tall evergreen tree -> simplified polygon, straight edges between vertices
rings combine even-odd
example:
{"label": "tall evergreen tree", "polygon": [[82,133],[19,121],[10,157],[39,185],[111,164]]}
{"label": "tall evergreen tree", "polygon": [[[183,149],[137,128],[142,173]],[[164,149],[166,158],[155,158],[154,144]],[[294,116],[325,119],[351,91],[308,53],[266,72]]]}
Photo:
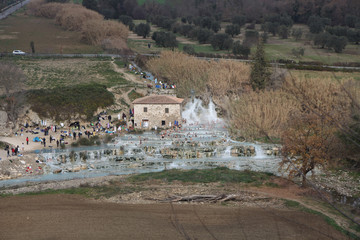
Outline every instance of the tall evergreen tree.
{"label": "tall evergreen tree", "polygon": [[265,53],[262,39],[258,41],[256,52],[252,64],[250,78],[250,82],[254,91],[257,90],[264,90],[266,86],[270,79],[270,73],[268,69],[268,65],[269,65],[265,57]]}

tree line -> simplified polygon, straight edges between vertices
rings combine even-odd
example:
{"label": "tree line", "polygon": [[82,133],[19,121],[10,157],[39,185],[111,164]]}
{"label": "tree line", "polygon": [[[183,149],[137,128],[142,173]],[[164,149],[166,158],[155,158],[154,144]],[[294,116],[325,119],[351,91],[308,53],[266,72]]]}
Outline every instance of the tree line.
{"label": "tree line", "polygon": [[[136,29],[132,19],[143,19],[168,31],[196,40],[201,44],[210,43],[214,49],[227,50],[235,49],[233,53],[245,56],[254,39],[259,33],[250,30],[255,30],[255,24],[261,24],[261,30],[265,33],[260,37],[266,42],[268,34],[285,39],[291,36],[298,40],[303,36],[302,28],[292,29],[293,23],[303,23],[308,25],[312,35],[307,36],[318,47],[331,49],[337,52],[342,52],[346,45],[350,42],[358,44],[360,37],[360,1],[348,0],[343,1],[333,0],[294,0],[274,1],[255,0],[227,1],[223,2],[211,0],[189,0],[181,1],[167,0],[162,4],[152,1],[147,1],[141,5],[131,0],[84,0],[82,4],[86,7],[99,12],[107,18],[118,19],[140,36],[148,37],[147,26],[141,25]],[[239,43],[235,44],[229,37],[222,34],[217,34],[221,28],[220,21],[231,22],[226,26],[225,33],[233,38],[241,33],[241,29],[246,23],[245,36],[249,37],[239,47]],[[167,34],[169,41],[176,45],[171,34]],[[244,51],[238,52],[239,48]],[[226,42],[221,44],[221,40]],[[164,45],[159,42],[159,46]]]}
{"label": "tree line", "polygon": [[135,0],[84,0],[83,5],[88,8],[99,12],[107,18],[117,19],[120,15],[127,15],[137,19],[144,19],[149,15],[157,15],[166,16],[172,18],[196,19],[196,16],[213,18],[217,21],[230,21],[235,15],[244,15],[250,22],[254,21],[258,23],[264,22],[265,16],[283,14],[288,15],[294,23],[302,23],[306,24],[311,16],[317,16],[330,19],[332,26],[337,25],[353,27],[359,26],[360,9],[360,2],[357,0],[284,0],[280,1],[276,0],[231,0],[227,1],[211,0],[186,0],[182,1],[170,0],[165,0],[165,3],[160,3],[153,1],[147,1],[140,6]]}

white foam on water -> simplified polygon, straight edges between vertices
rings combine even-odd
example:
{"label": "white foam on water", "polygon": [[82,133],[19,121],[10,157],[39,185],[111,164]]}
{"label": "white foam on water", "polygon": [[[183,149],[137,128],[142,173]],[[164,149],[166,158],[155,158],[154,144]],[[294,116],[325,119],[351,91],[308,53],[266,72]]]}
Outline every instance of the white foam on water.
{"label": "white foam on water", "polygon": [[256,155],[254,158],[258,159],[262,159],[267,157],[267,156],[264,152],[264,151],[260,145],[254,144],[253,146],[255,147],[255,151]]}
{"label": "white foam on water", "polygon": [[194,101],[190,101],[185,105],[184,110],[182,113],[182,118],[187,120],[186,121],[186,125],[192,125],[196,124],[197,125],[204,124],[223,123],[222,119],[218,118],[217,113],[215,107],[215,105],[211,99],[210,99],[209,103],[207,107],[204,107],[203,104],[202,100],[196,98],[192,100]]}
{"label": "white foam on water", "polygon": [[224,153],[223,158],[227,158],[231,157],[231,150],[232,146],[227,146]]}

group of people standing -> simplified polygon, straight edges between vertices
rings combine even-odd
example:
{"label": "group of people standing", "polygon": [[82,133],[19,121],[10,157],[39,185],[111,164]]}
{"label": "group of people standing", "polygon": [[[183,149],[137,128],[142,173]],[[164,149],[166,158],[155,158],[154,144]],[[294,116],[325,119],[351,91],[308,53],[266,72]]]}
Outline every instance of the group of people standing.
{"label": "group of people standing", "polygon": [[[10,148],[9,144],[8,146],[7,144],[4,150],[8,153],[7,154],[8,157],[12,156],[16,156],[20,153],[19,146],[14,147]],[[24,150],[24,146],[23,149],[21,150]],[[11,155],[10,153],[11,151]]]}

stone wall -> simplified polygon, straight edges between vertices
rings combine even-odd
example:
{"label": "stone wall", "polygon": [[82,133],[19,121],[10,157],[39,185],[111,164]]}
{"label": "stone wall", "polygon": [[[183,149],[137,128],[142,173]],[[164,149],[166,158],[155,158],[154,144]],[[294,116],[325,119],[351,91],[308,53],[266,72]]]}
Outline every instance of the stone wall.
{"label": "stone wall", "polygon": [[[181,122],[181,104],[134,104],[134,118],[135,128],[144,129],[150,129],[155,127],[162,128],[166,128],[170,127],[169,123],[171,122],[171,126],[173,126],[175,120]],[[148,127],[142,126],[143,120],[148,120]],[[169,113],[165,113],[165,108],[169,108]],[[147,112],[144,112],[144,108],[147,108]],[[162,125],[162,121],[165,121],[165,125]]]}

